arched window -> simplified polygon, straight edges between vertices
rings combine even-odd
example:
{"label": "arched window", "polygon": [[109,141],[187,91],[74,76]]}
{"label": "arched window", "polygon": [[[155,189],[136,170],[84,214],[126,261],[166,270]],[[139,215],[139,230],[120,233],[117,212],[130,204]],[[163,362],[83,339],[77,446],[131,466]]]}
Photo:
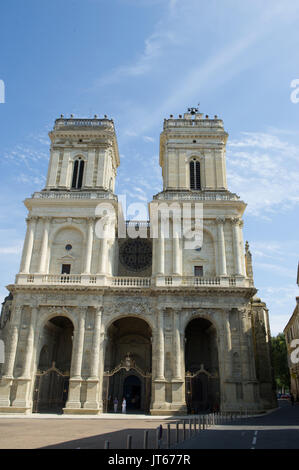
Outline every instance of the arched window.
{"label": "arched window", "polygon": [[200,190],[201,189],[200,176],[200,162],[195,159],[194,159],[189,162],[190,173],[190,189],[196,190]]}
{"label": "arched window", "polygon": [[83,180],[84,166],[84,162],[80,157],[74,161],[73,175],[72,182],[72,189],[81,189]]}

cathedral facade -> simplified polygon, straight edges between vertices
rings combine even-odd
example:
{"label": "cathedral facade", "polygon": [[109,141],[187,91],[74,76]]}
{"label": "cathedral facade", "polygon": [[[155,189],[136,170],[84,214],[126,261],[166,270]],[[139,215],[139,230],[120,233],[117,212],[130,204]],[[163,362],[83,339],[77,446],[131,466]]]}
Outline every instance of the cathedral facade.
{"label": "cathedral facade", "polygon": [[[165,119],[160,139],[160,165],[162,169],[163,189],[149,204],[149,221],[126,221],[114,190],[119,160],[117,140],[113,121],[107,118],[80,119],[59,117],[49,135],[51,140],[50,159],[46,187],[24,201],[28,210],[27,227],[20,268],[14,284],[7,286],[9,294],[3,305],[0,323],[0,336],[5,344],[5,362],[0,370],[0,413],[62,412],[72,414],[97,414],[113,411],[113,402],[126,398],[128,410],[156,415],[172,415],[203,412],[209,410],[261,412],[276,406],[273,384],[269,320],[266,305],[256,296],[249,245],[243,241],[242,217],[247,205],[227,189],[225,158],[227,135],[222,121],[216,116],[212,119],[191,108],[186,114]],[[187,243],[196,229],[197,209],[201,216],[201,236],[199,245]],[[189,234],[181,229],[187,214],[190,223]]]}

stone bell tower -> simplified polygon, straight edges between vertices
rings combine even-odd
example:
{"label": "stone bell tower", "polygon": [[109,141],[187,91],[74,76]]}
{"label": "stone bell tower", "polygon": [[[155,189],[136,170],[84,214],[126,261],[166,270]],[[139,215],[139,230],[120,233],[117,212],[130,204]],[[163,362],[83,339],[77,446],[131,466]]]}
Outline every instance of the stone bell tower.
{"label": "stone bell tower", "polygon": [[62,116],[55,121],[54,129],[49,134],[51,141],[50,160],[46,186],[46,190],[75,190],[77,189],[114,191],[117,168],[119,165],[119,156],[113,121],[106,118],[100,119],[95,114],[94,119],[78,119],[72,118],[66,119]]}
{"label": "stone bell tower", "polygon": [[163,185],[164,191],[173,190],[199,190],[203,191],[210,190],[218,191],[227,190],[225,158],[225,148],[228,135],[225,131],[223,125],[223,121],[216,116],[212,119],[198,112],[197,108],[191,108],[187,114],[181,115],[175,120],[171,114],[170,119],[164,119],[164,128],[160,138],[160,166],[162,167]]}

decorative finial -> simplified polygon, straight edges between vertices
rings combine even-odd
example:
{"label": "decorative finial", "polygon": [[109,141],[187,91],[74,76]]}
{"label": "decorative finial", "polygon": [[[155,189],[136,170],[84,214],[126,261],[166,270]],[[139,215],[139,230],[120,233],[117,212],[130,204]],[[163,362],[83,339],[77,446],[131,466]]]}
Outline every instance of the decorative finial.
{"label": "decorative finial", "polygon": [[198,107],[194,107],[188,108],[188,112],[192,115],[194,115],[198,113],[199,109],[200,103],[198,103]]}

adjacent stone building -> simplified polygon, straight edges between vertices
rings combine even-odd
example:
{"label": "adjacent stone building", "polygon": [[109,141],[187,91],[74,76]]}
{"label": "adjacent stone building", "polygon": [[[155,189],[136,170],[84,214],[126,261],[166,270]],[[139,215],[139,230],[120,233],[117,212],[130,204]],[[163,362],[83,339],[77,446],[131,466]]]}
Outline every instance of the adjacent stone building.
{"label": "adjacent stone building", "polygon": [[[50,411],[83,414],[97,414],[112,410],[113,399],[126,397],[128,410],[164,415],[195,413],[211,409],[260,412],[276,406],[273,389],[268,312],[266,306],[256,296],[249,246],[244,247],[242,217],[247,205],[227,189],[225,154],[228,135],[219,117],[211,119],[192,108],[181,117],[165,119],[160,141],[160,164],[162,169],[163,189],[150,204],[150,221],[126,222],[114,190],[119,160],[118,146],[113,121],[107,118],[99,119],[58,118],[50,134],[51,148],[46,188],[24,201],[28,210],[27,229],[20,269],[14,284],[8,286],[9,296],[3,306],[0,331],[5,343],[6,358],[0,383],[0,412],[24,413]],[[197,210],[203,208],[202,244],[186,249],[189,238],[196,228]],[[184,210],[189,211],[190,233],[181,232]],[[163,211],[168,212],[169,234],[165,229]],[[112,208],[116,217],[109,217]]]}
{"label": "adjacent stone building", "polygon": [[[296,297],[296,306],[293,313],[284,330],[284,334],[285,336],[288,353],[288,361],[290,373],[291,385],[291,392],[294,396],[295,400],[299,401],[299,361],[298,354],[294,353],[296,348],[298,351],[299,341],[299,297]],[[299,265],[298,263],[297,278],[297,284],[299,287]],[[295,355],[295,361],[292,361],[292,351]],[[295,346],[294,344],[294,340],[298,340]]]}

